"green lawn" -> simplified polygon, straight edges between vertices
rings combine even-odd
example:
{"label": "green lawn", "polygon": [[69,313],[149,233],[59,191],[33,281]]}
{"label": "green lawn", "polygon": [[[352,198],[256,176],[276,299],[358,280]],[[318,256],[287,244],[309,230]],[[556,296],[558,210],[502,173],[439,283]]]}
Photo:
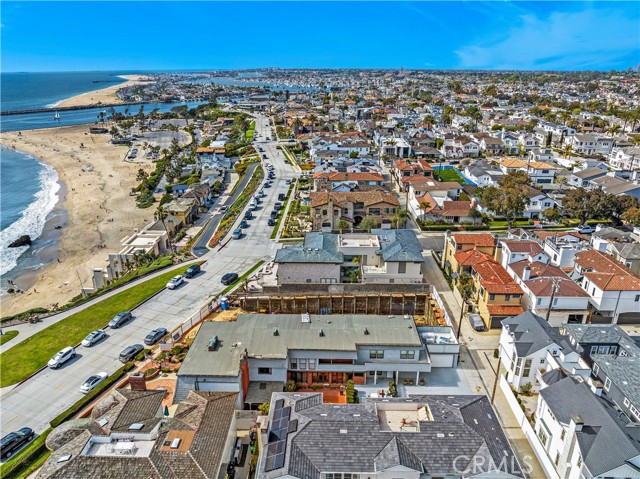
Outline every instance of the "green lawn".
{"label": "green lawn", "polygon": [[0,335],[0,345],[4,344],[4,343],[9,341],[18,335],[18,331],[14,330],[13,330],[6,332],[2,335]]}
{"label": "green lawn", "polygon": [[434,176],[441,181],[448,181],[457,182],[463,185],[467,183],[466,182],[455,169],[443,169],[441,170],[435,170]]}
{"label": "green lawn", "polygon": [[48,360],[57,352],[67,346],[74,346],[80,343],[88,333],[96,329],[104,327],[112,317],[119,312],[131,309],[141,302],[163,289],[170,278],[185,271],[189,266],[181,266],[101,301],[56,323],[19,343],[0,355],[0,387],[5,387],[19,382],[47,364]]}
{"label": "green lawn", "polygon": [[[490,227],[507,227],[509,223],[505,220],[500,220],[498,221],[490,221],[489,224]],[[515,221],[514,223],[514,227],[525,226],[529,226],[530,224],[528,220],[523,220],[519,221]]]}

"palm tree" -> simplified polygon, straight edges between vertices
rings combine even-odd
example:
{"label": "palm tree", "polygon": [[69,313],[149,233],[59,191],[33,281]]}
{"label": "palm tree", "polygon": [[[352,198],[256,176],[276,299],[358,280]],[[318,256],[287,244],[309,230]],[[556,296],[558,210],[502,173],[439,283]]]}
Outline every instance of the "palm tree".
{"label": "palm tree", "polygon": [[615,134],[621,131],[622,129],[621,125],[619,124],[614,124],[609,127],[608,132],[612,134]]}
{"label": "palm tree", "polygon": [[428,210],[432,207],[431,203],[428,201],[421,201],[419,204],[420,209],[423,211],[423,220],[424,222],[427,211]]}
{"label": "palm tree", "polygon": [[296,117],[293,121],[292,123],[292,127],[294,131],[295,135],[298,135],[299,131],[303,124],[302,125],[302,120],[298,117]]}
{"label": "palm tree", "polygon": [[565,158],[571,155],[573,149],[571,145],[569,144],[567,144],[564,149],[564,154]]}
{"label": "palm tree", "polygon": [[318,117],[314,114],[313,113],[308,116],[309,123],[310,121],[311,133],[315,132],[314,131],[314,127],[318,120]]}
{"label": "palm tree", "polygon": [[392,223],[396,229],[398,229],[406,224],[407,219],[409,215],[408,211],[403,209],[398,209],[394,215],[393,220],[392,218]]}
{"label": "palm tree", "polygon": [[171,240],[170,234],[167,229],[165,221],[168,216],[168,214],[161,205],[159,205],[154,215],[156,219],[161,221],[165,230],[167,234],[167,240],[170,248],[173,253],[175,253],[175,248]]}

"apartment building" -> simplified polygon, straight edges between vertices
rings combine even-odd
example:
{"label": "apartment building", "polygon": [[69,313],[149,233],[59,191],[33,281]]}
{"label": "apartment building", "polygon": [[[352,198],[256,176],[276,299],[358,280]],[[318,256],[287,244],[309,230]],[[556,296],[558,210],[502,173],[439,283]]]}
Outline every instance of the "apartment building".
{"label": "apartment building", "polygon": [[496,249],[497,239],[493,235],[486,233],[475,234],[471,233],[453,233],[447,232],[445,235],[444,249],[441,261],[441,267],[446,270],[448,274],[455,272],[460,273],[460,269],[457,262],[455,254],[463,251],[476,250],[493,258]]}
{"label": "apartment building", "polygon": [[380,225],[384,222],[389,224],[400,207],[399,199],[393,194],[381,191],[367,191],[363,192],[315,192],[310,194],[313,227],[314,231],[327,231],[338,230],[340,222],[345,222],[353,228],[357,228],[365,217],[371,217]]}

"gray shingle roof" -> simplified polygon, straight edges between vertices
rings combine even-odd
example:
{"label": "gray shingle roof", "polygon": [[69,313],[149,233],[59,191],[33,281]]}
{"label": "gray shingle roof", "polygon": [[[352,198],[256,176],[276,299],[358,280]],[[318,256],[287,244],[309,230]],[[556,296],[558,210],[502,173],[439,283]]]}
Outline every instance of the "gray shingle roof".
{"label": "gray shingle roof", "polygon": [[613,384],[617,387],[628,400],[637,407],[640,407],[640,356],[616,356],[595,354],[591,356],[595,364],[597,364],[603,374],[611,380]]}
{"label": "gray shingle roof", "polygon": [[568,425],[572,415],[579,414],[584,420],[583,430],[575,434],[580,446],[583,462],[593,476],[602,474],[624,464],[628,460],[640,454],[639,427],[625,427],[624,423],[616,418],[617,414],[606,401],[592,393],[588,385],[574,377],[568,377],[540,390],[540,394],[559,422]]}
{"label": "gray shingle roof", "polygon": [[[240,314],[235,322],[207,322],[203,323],[179,371],[178,375],[238,376],[240,355],[246,350],[249,357],[282,359],[286,358],[290,349],[307,350],[356,351],[359,345],[402,346],[422,347],[421,341],[415,327],[409,328],[410,323],[401,316],[353,315],[310,315],[310,322],[303,323],[299,314]],[[208,343],[213,336],[217,336],[219,341],[216,351],[208,351]],[[278,336],[273,334],[277,328]],[[320,336],[321,329],[325,336]]]}
{"label": "gray shingle roof", "polygon": [[308,232],[305,237],[304,245],[300,247],[283,248],[276,251],[275,263],[319,263],[342,264],[343,260],[343,255],[338,249],[338,235],[328,233],[314,232]]}
{"label": "gray shingle roof", "polygon": [[578,344],[617,344],[624,348],[629,355],[640,356],[640,349],[625,331],[617,325],[613,324],[564,324],[563,328],[568,335],[575,339]]}
{"label": "gray shingle roof", "polygon": [[[266,471],[264,457],[259,467],[260,478],[270,479],[288,475],[304,479],[319,479],[320,473],[331,472],[378,473],[387,468],[401,466],[430,475],[460,474],[458,469],[470,469],[474,463],[484,465],[474,470],[476,474],[489,471],[489,464],[499,464],[506,458],[509,465],[513,453],[486,396],[416,396],[409,398],[377,400],[367,398],[362,405],[321,405],[298,408],[297,401],[305,401],[311,394],[274,394],[272,401],[283,398],[293,407],[291,419],[298,419],[298,431],[289,434],[284,468]],[[381,427],[376,410],[383,403],[385,408],[397,402],[399,411],[408,402],[414,402],[418,408],[428,407],[432,414],[433,421],[420,421],[418,432],[392,431]],[[524,477],[514,458],[515,466],[509,477]]]}
{"label": "gray shingle roof", "polygon": [[418,240],[415,234],[412,230],[374,229],[370,232],[379,236],[380,242],[380,250],[384,261],[388,261],[397,262],[401,261],[406,262],[423,262],[425,261],[421,254],[422,249]]}
{"label": "gray shingle roof", "polygon": [[529,311],[527,311],[517,316],[508,318],[502,321],[502,325],[507,328],[514,338],[515,342],[515,348],[519,357],[526,357],[550,345],[555,343],[567,353],[574,351],[567,339],[560,334],[559,328],[555,328],[542,318]]}

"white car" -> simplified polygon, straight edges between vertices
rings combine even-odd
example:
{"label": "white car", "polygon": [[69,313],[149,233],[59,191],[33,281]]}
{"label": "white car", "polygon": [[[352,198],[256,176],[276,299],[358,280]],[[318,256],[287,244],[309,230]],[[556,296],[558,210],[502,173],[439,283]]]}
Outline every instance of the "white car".
{"label": "white car", "polygon": [[56,369],[69,360],[75,357],[76,355],[75,349],[71,347],[66,347],[54,355],[52,359],[48,362],[48,366],[52,369]]}
{"label": "white car", "polygon": [[82,342],[82,346],[86,347],[90,347],[95,344],[106,336],[106,335],[104,331],[105,330],[99,329],[88,334]]}
{"label": "white car", "polygon": [[593,226],[587,225],[580,225],[573,230],[581,234],[590,234],[594,233],[597,229]]}
{"label": "white car", "polygon": [[89,392],[108,377],[108,372],[101,372],[91,376],[81,385],[80,390],[83,394],[87,394]]}
{"label": "white car", "polygon": [[178,286],[183,283],[184,279],[183,276],[179,275],[174,277],[167,283],[166,288],[169,289],[174,289]]}

